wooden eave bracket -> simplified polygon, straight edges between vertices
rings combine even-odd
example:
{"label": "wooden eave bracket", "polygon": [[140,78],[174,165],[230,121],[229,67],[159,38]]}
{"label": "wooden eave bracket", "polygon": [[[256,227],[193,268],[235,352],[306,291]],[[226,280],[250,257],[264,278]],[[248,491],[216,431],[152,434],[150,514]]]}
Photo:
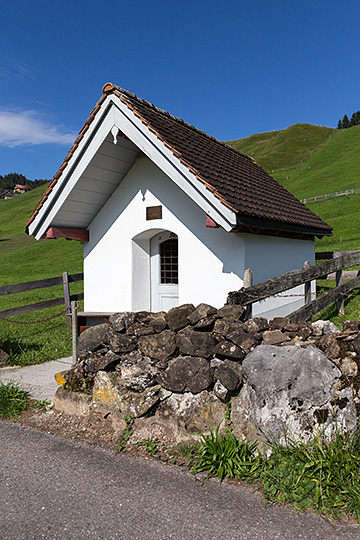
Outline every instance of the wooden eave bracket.
{"label": "wooden eave bracket", "polygon": [[206,227],[211,228],[220,228],[220,224],[219,226],[211,217],[207,215],[206,218]]}
{"label": "wooden eave bracket", "polygon": [[85,229],[78,229],[58,228],[52,227],[47,230],[46,235],[46,239],[56,239],[61,237],[65,238],[69,240],[75,240],[85,242],[89,242],[89,231]]}

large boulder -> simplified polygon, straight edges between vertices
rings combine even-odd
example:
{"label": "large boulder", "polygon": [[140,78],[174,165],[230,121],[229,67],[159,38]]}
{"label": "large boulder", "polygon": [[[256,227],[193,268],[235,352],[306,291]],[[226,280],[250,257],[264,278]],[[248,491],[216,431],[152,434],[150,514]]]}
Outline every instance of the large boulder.
{"label": "large boulder", "polygon": [[110,411],[115,411],[119,412],[124,416],[129,416],[136,418],[146,415],[160,400],[159,393],[161,387],[158,385],[146,388],[141,392],[134,392],[122,386],[118,379],[116,374],[99,371],[95,377],[92,403],[94,407],[99,406],[106,408]]}
{"label": "large boulder", "polygon": [[221,340],[214,348],[214,354],[222,357],[235,359],[239,361],[245,358],[245,353],[242,348],[229,341]]}
{"label": "large boulder", "polygon": [[104,341],[114,353],[118,354],[122,354],[133,351],[137,347],[138,343],[138,338],[133,335],[128,335],[115,332],[111,326],[106,334],[106,338]]}
{"label": "large boulder", "polygon": [[136,318],[136,313],[132,312],[122,312],[120,313],[115,313],[109,316],[109,320],[110,324],[114,330],[114,331],[119,332],[124,332],[135,322]]}
{"label": "large boulder", "polygon": [[214,325],[213,332],[214,337],[219,341],[227,339],[227,336],[231,333],[235,331],[243,331],[245,326],[243,322],[236,320],[232,318],[221,318],[216,320]]}
{"label": "large boulder", "polygon": [[85,371],[92,373],[95,373],[99,371],[113,369],[119,363],[120,357],[111,351],[107,351],[104,355],[100,353],[93,353],[84,361]]}
{"label": "large boulder", "polygon": [[235,435],[241,439],[245,438],[249,441],[254,442],[256,441],[260,450],[265,451],[269,450],[271,447],[270,443],[256,423],[256,417],[253,402],[249,394],[250,387],[244,383],[239,394],[231,399],[231,410],[230,419],[232,423],[232,430]]}
{"label": "large boulder", "polygon": [[194,325],[198,323],[200,321],[204,319],[208,319],[208,318],[217,314],[217,309],[205,303],[200,303],[196,308],[187,318],[190,323],[190,324]]}
{"label": "large boulder", "polygon": [[116,370],[123,386],[128,389],[137,392],[142,391],[149,387],[154,385],[159,372],[156,366],[154,366],[150,358],[142,355],[139,351],[135,351],[124,358],[124,360],[117,366]]}
{"label": "large boulder", "polygon": [[341,432],[354,429],[357,422],[351,387],[339,389],[340,370],[319,350],[312,347],[303,349],[296,346],[278,347],[266,345],[259,346],[244,359],[242,366],[242,372],[249,396],[251,413],[249,417],[252,423],[266,436],[269,441],[278,440],[284,441],[288,437],[294,440],[307,441],[320,431],[326,436],[330,436],[337,430]]}

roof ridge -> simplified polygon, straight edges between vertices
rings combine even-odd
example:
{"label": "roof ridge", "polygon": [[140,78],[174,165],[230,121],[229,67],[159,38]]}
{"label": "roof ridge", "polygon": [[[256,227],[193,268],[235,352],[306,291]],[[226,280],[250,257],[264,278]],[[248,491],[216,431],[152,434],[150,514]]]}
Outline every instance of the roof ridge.
{"label": "roof ridge", "polygon": [[119,86],[112,83],[108,83],[104,85],[104,86],[102,91],[107,94],[117,91],[125,97],[129,97],[142,104],[144,104],[150,107],[159,113],[167,117],[172,119],[182,125],[200,134],[208,139],[213,141],[227,148],[235,153],[240,155],[246,158],[252,162],[256,163],[254,158],[240,151],[228,144],[216,138],[197,128],[193,125],[186,122],[181,118],[171,114],[167,111],[158,107],[152,103],[139,97],[135,94]]}

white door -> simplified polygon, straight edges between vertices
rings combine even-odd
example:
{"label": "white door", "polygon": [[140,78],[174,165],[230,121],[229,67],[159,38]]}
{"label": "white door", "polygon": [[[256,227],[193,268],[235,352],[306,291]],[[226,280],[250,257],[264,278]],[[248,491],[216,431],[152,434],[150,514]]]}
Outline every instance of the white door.
{"label": "white door", "polygon": [[171,308],[178,305],[178,238],[176,234],[168,231],[164,231],[154,236],[150,242],[151,264],[151,311],[167,311]]}

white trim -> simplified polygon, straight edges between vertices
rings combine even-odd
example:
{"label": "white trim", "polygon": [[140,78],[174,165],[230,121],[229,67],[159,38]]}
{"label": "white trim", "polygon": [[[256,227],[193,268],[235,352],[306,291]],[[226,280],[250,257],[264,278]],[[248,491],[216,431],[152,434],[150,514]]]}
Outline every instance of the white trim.
{"label": "white trim", "polygon": [[[116,96],[110,94],[104,101],[85,135],[71,157],[63,173],[53,188],[48,198],[44,203],[38,214],[29,226],[29,234],[34,235],[37,241],[44,235],[61,207],[101,145],[109,133],[114,131],[114,125],[123,133],[190,197],[211,217],[228,232],[236,225],[236,214],[219,200],[173,153],[170,149],[160,142],[158,137]],[[41,226],[38,222],[48,213]]]}
{"label": "white trim", "polygon": [[226,206],[216,197],[213,194],[173,153],[170,149],[163,144],[160,149],[159,139],[136,115],[132,113],[126,105],[116,96],[114,96],[114,103],[118,109],[113,109],[114,122],[118,124],[121,131],[137,146],[168,176],[188,195],[211,217],[229,233],[236,224],[236,213]]}
{"label": "white trim", "polygon": [[[84,137],[82,138],[70,159],[69,162],[64,171],[54,186],[49,196],[41,208],[38,214],[29,226],[29,235],[35,235],[36,240],[39,240],[45,233],[49,227],[54,216],[53,210],[52,209],[42,225],[38,231],[39,226],[38,223],[51,205],[54,198],[56,199],[58,192],[65,189],[63,187],[69,177],[81,162],[83,157],[82,154],[86,154],[90,143],[89,140],[99,128],[106,118],[109,111],[107,110],[111,100],[108,96],[102,104],[98,113],[95,117]],[[60,203],[61,206],[66,198],[63,191],[59,196]],[[71,187],[76,183],[80,176],[79,174],[76,174],[76,182],[71,182]],[[66,195],[69,193],[70,189],[66,189]],[[55,203],[56,208],[58,208],[59,204]]]}
{"label": "white trim", "polygon": [[[45,202],[39,213],[29,227],[29,233],[33,235],[36,228],[35,238],[38,240],[43,236],[68,196],[74,187],[99,148],[114,125],[105,110],[105,114],[100,114],[97,123],[91,126],[75,151],[63,173],[55,185],[49,197]],[[50,204],[51,209],[43,224],[39,227],[37,222],[47,210]],[[107,106],[109,100],[106,100],[102,106]],[[58,196],[59,190],[61,192]]]}

